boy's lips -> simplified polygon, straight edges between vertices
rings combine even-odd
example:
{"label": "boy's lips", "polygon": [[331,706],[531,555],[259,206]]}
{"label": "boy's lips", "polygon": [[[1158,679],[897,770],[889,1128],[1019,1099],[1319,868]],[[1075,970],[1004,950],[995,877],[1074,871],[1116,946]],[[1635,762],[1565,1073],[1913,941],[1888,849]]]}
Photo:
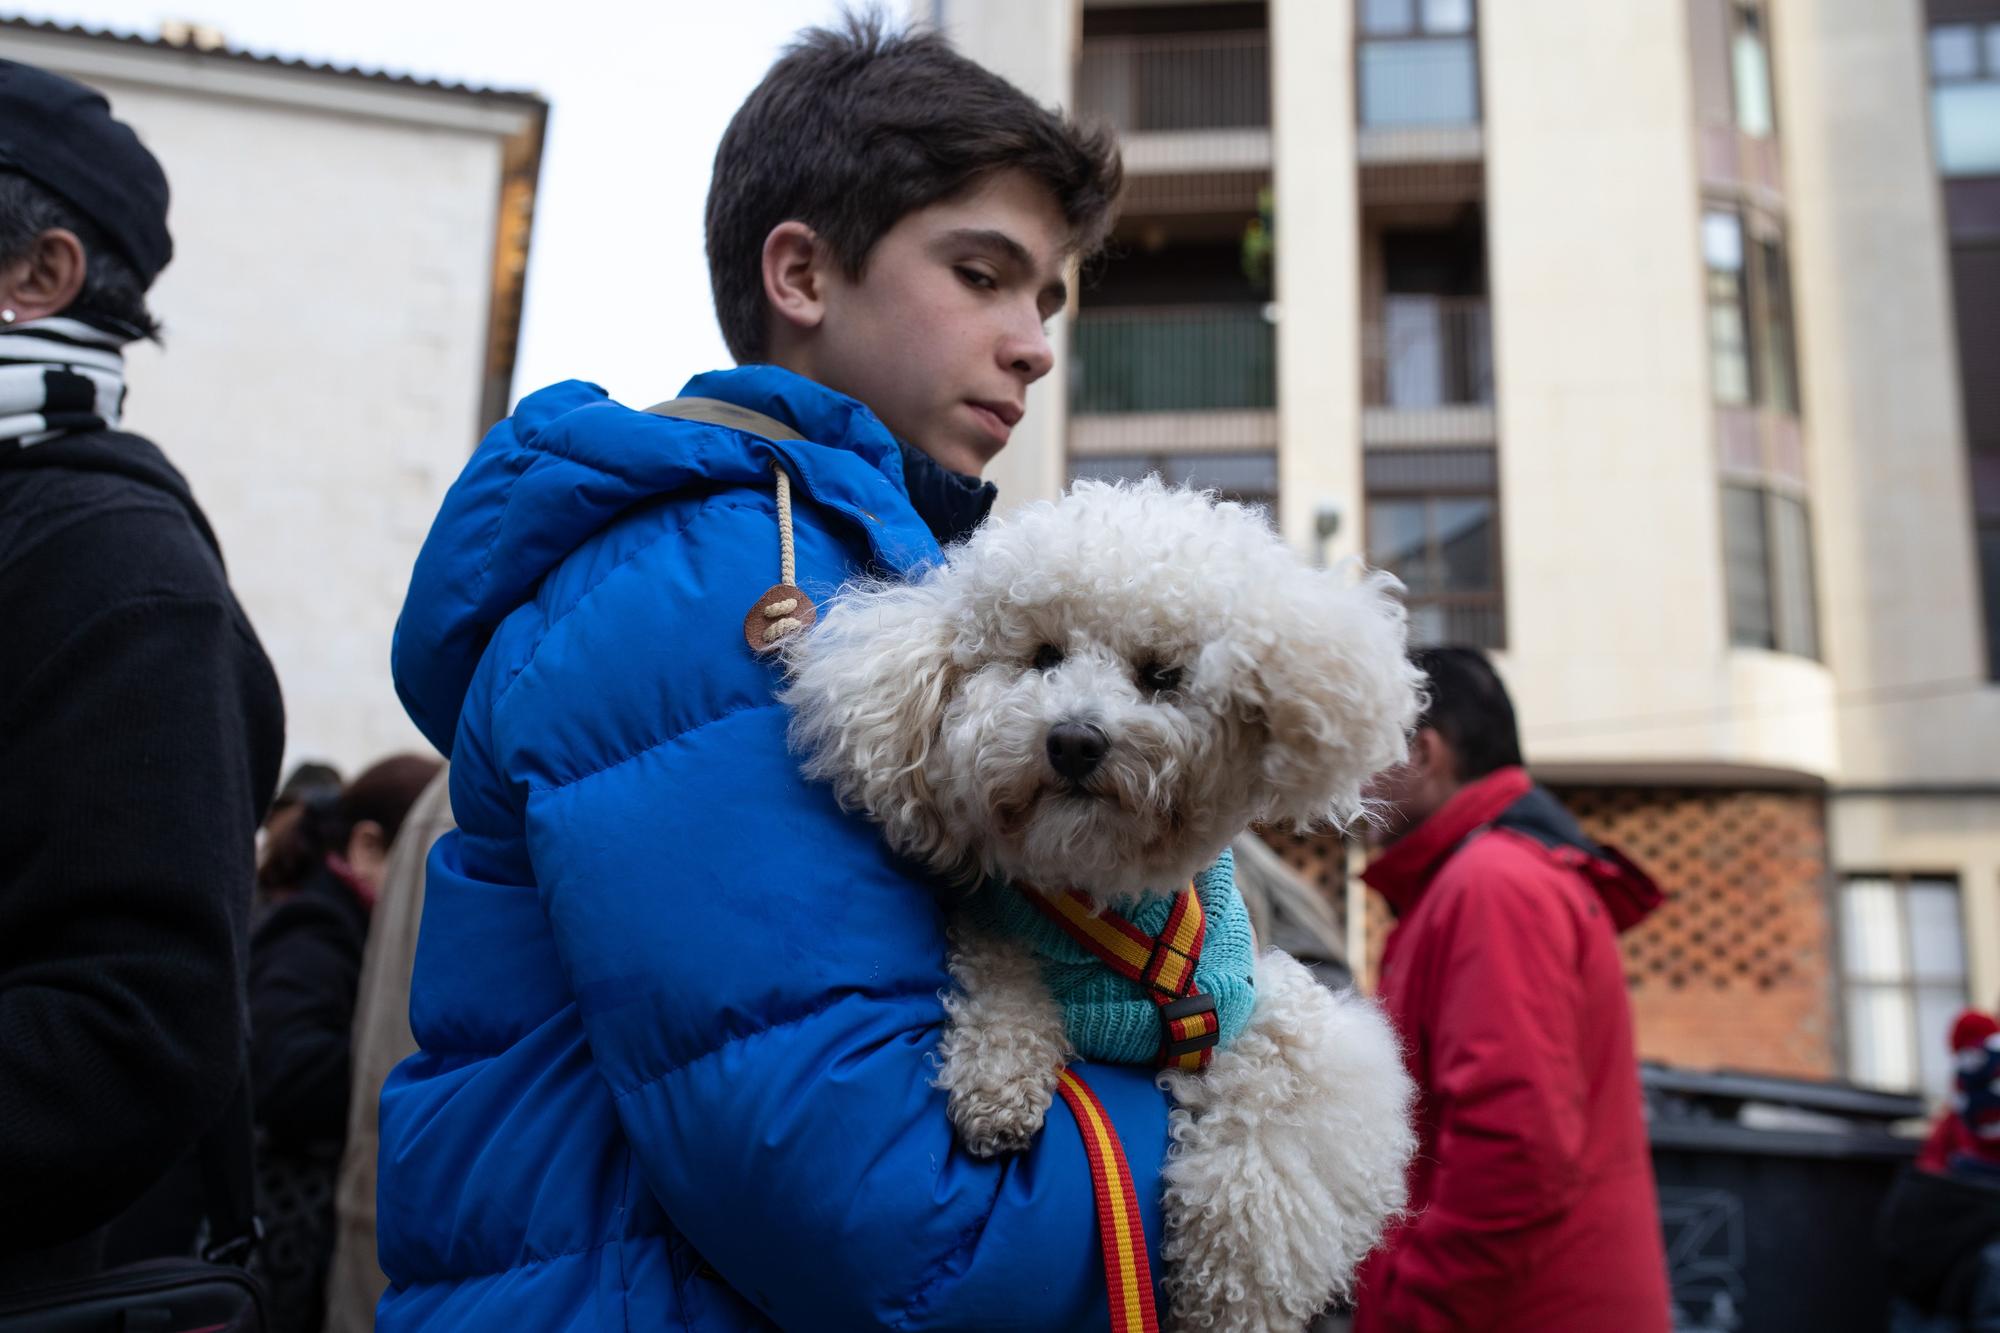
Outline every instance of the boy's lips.
{"label": "boy's lips", "polygon": [[967,405],[989,434],[1004,443],[1023,414],[1023,408],[1010,402],[968,400]]}

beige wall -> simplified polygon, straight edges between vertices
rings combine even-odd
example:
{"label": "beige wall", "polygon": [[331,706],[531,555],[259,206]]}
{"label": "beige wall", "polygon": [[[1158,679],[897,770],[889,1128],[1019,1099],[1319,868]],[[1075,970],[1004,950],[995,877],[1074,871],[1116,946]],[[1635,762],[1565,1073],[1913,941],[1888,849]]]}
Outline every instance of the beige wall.
{"label": "beige wall", "polygon": [[1920,7],[1869,0],[1773,0],[1779,122],[1783,132],[1813,489],[1824,642],[1843,695],[1854,696],[1839,712],[1843,784],[2000,782],[2000,690],[1979,687],[1984,664],[1940,199],[1928,135],[1928,100]]}
{"label": "beige wall", "polygon": [[220,539],[233,584],[278,671],[288,718],[287,758],[327,757],[349,772],[390,751],[424,746],[395,698],[388,668],[390,638],[416,554],[442,495],[476,441],[501,148],[498,136],[454,110],[464,103],[341,79],[249,67],[28,34],[0,34],[0,53],[44,64],[99,86],[160,159],[171,181],[175,258],[154,287],[150,303],[165,325],[164,345],[128,348],[128,427],[154,439],[188,478]]}
{"label": "beige wall", "polygon": [[[1715,760],[1828,772],[1835,758],[1823,711],[1811,714],[1830,686],[1819,666],[1773,655],[1732,652],[1726,642],[1719,493],[1707,372],[1691,78],[1684,6],[1511,0],[1482,6],[1482,47],[1508,649],[1503,661],[1519,705],[1531,757],[1541,762]],[[1569,54],[1552,61],[1552,34]]]}
{"label": "beige wall", "polygon": [[1336,506],[1342,517],[1327,554],[1333,559],[1361,549],[1359,208],[1356,188],[1352,0],[1274,0],[1270,8],[1274,162],[1274,229],[1281,258],[1276,265],[1277,375],[1280,422],[1279,474],[1281,530],[1302,550],[1313,550],[1316,513],[1324,506]]}
{"label": "beige wall", "polygon": [[[949,3],[943,5],[944,31],[959,48],[1044,103],[1070,106],[1079,12],[1071,0],[1049,0],[1045,3],[1008,5]],[[1026,414],[1005,448],[984,473],[1000,490],[1000,508],[1057,496],[1064,482],[1069,324],[1075,303],[1070,311],[1050,323],[1050,337],[1056,356],[1054,369],[1028,390]],[[920,21],[931,21],[935,12],[929,0],[914,0],[910,13]]]}

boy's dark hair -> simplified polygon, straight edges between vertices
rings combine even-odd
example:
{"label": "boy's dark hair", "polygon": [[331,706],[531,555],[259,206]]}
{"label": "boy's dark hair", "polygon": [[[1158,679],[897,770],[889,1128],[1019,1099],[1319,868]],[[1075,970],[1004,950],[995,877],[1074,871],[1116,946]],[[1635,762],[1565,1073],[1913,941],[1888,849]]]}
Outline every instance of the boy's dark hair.
{"label": "boy's dark hair", "polygon": [[1450,745],[1458,760],[1458,779],[1469,782],[1505,767],[1523,765],[1514,709],[1504,685],[1483,653],[1471,647],[1445,646],[1417,650],[1410,660],[1427,675],[1426,704],[1417,728],[1434,728]]}
{"label": "boy's dark hair", "polygon": [[737,111],[717,150],[706,211],[707,251],[717,316],[730,351],[740,363],[766,359],[768,329],[762,277],[762,247],[773,227],[792,219],[809,225],[850,277],[859,277],[876,242],[905,215],[959,193],[993,170],[1019,168],[1049,188],[1072,234],[1072,248],[1088,257],[1104,241],[1123,176],[1118,148],[1108,131],[1083,129],[962,55],[934,31],[890,31],[879,14],[850,15],[842,28],[803,31]]}

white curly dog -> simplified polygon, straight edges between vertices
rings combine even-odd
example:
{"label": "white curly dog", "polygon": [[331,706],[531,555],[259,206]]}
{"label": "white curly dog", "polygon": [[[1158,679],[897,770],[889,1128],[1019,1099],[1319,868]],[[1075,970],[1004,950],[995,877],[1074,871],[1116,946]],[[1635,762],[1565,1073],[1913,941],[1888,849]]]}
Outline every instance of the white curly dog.
{"label": "white curly dog", "polygon": [[[1065,497],[993,520],[916,583],[854,586],[835,599],[820,625],[785,646],[794,739],[810,773],[880,823],[894,848],[950,876],[1082,892],[1103,909],[1179,891],[1251,823],[1309,828],[1359,818],[1365,779],[1401,759],[1418,710],[1420,676],[1406,659],[1404,616],[1392,577],[1316,570],[1297,557],[1253,511],[1149,480],[1138,484],[1077,483]],[[1324,989],[1291,957],[1272,949],[1254,961],[1254,1005],[1246,1025],[1200,1073],[1162,1072],[1174,1100],[1164,1184],[1166,1287],[1177,1328],[1297,1329],[1339,1294],[1404,1199],[1411,1089],[1390,1027],[1369,1001]],[[940,1077],[960,1139],[979,1156],[1021,1148],[1040,1127],[1073,1046],[1039,960],[1021,942],[976,927],[968,916],[955,923]]]}

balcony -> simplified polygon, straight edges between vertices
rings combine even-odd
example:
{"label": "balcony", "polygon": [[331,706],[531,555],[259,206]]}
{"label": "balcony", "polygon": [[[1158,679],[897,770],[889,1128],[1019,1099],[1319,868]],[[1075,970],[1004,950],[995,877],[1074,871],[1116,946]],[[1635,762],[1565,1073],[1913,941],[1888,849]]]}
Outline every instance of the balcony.
{"label": "balcony", "polygon": [[1076,82],[1077,111],[1084,116],[1107,120],[1120,134],[1127,173],[1136,177],[1195,172],[1265,172],[1271,164],[1268,36],[1260,31],[1092,38],[1083,41]]}
{"label": "balcony", "polygon": [[1081,311],[1072,334],[1070,375],[1071,451],[1076,457],[1163,451],[1221,453],[1274,449],[1277,441],[1275,332],[1261,305],[1219,304],[1091,309]]}
{"label": "balcony", "polygon": [[1363,330],[1363,440],[1370,445],[1484,444],[1493,439],[1493,367],[1490,307],[1485,297],[1453,297],[1391,293],[1384,298],[1381,315]]}

